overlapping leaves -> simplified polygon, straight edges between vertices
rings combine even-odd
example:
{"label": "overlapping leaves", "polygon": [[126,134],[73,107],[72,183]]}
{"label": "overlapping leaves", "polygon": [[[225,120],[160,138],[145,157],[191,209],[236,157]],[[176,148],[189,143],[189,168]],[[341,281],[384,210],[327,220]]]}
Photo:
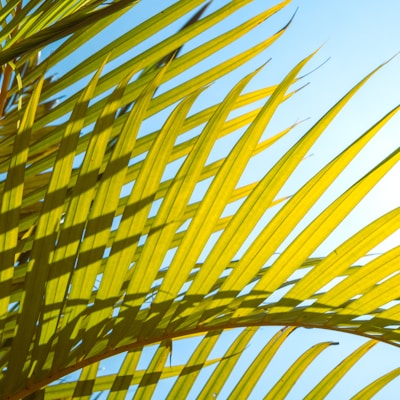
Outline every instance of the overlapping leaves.
{"label": "overlapping leaves", "polygon": [[[370,76],[362,80],[293,145],[259,182],[241,187],[237,185],[252,156],[274,146],[291,128],[266,139],[263,134],[278,107],[287,99],[309,57],[294,67],[280,84],[244,94],[244,90],[257,71],[240,80],[222,102],[191,113],[193,106],[208,84],[249,60],[276,40],[286,29],[200,74],[190,78],[159,95],[158,88],[249,31],[289,3],[285,1],[179,56],[178,51],[184,44],[247,4],[249,0],[232,1],[203,16],[207,6],[203,1],[182,0],[134,28],[52,82],[45,72],[136,4],[132,1],[100,2],[59,2],[10,2],[2,8],[3,78],[0,165],[2,171],[0,229],[0,324],[1,336],[0,361],[1,397],[14,399],[39,391],[47,398],[84,397],[98,391],[109,390],[109,398],[119,398],[137,384],[136,398],[150,398],[161,378],[178,377],[169,398],[189,392],[202,366],[218,365],[199,395],[203,399],[218,392],[256,329],[251,327],[243,331],[222,359],[207,358],[221,333],[226,329],[272,325],[316,327],[346,331],[397,345],[399,341],[398,307],[383,307],[397,298],[398,247],[361,266],[357,262],[399,227],[399,209],[394,209],[364,228],[325,257],[312,259],[313,253],[400,158],[398,148],[334,200],[275,257],[280,246],[347,166],[399,109],[392,110],[287,199],[279,197],[279,192],[332,120]],[[200,6],[204,6],[179,32],[105,73],[101,71],[117,57]],[[249,393],[292,328],[286,328],[270,341],[230,395]],[[297,360],[266,398],[283,397],[311,361],[331,343],[317,344]],[[167,366],[175,339],[192,335],[205,335],[186,365]],[[310,392],[309,399],[327,392],[370,346],[364,345]],[[208,161],[216,140],[242,128],[243,134],[226,157]],[[117,375],[98,377],[99,362],[109,356],[127,352]],[[155,132],[141,133],[143,121],[170,106],[173,110]],[[55,106],[54,96],[90,75],[89,84]],[[143,348],[159,342],[159,347],[145,372],[137,367]],[[63,39],[45,62],[38,63],[36,49],[54,39]],[[78,381],[43,387],[75,370],[81,370]],[[265,104],[229,120],[230,112],[263,99]],[[276,211],[257,236],[253,231],[266,210]],[[208,179],[212,182],[200,198],[191,198],[198,184]],[[364,392],[376,390],[398,374],[397,369]],[[224,214],[226,206],[240,199],[242,203],[233,214]],[[289,287],[279,300],[271,300],[272,294]],[[174,162],[181,162],[175,173],[165,173]],[[328,286],[338,276],[344,277],[340,284]],[[254,237],[248,247],[243,247],[249,237]],[[291,278],[296,271],[302,278]]]}

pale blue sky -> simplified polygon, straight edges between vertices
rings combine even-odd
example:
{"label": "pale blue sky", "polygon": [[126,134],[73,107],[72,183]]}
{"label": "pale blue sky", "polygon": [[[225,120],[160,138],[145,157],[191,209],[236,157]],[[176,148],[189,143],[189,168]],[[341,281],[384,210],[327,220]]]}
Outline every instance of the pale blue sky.
{"label": "pale blue sky", "polygon": [[[266,52],[267,57],[272,56],[272,61],[254,82],[254,87],[278,81],[297,62],[323,44],[323,47],[311,62],[308,71],[330,58],[326,64],[306,78],[311,84],[292,99],[276,119],[286,124],[309,117],[309,121],[299,128],[299,133],[314,122],[348,90],[371,70],[400,51],[400,26],[397,19],[400,14],[400,3],[396,1],[320,1],[298,0],[273,19],[276,24],[259,28],[259,32],[272,32],[281,26],[299,6],[296,16],[285,35]],[[388,111],[399,103],[398,89],[400,85],[400,57],[384,67],[360,92],[335,121],[312,152],[313,156],[304,162],[302,169],[296,176],[299,180],[316,171],[329,159],[378,120]],[[276,371],[283,372],[289,363],[315,342],[329,340],[341,342],[339,346],[328,348],[307,372],[288,398],[294,400],[300,399],[316,384],[316,375],[326,372],[365,340],[336,332],[301,330],[292,336],[284,349],[273,365],[275,378],[279,376]],[[351,215],[348,222],[339,229],[336,236],[320,249],[322,255],[363,225],[400,203],[400,190],[397,182],[400,171],[398,167],[366,198],[365,205]],[[367,383],[389,370],[399,366],[400,351],[385,345],[379,345],[361,360],[362,367],[353,369],[328,398],[332,400],[349,398]],[[349,185],[364,172],[400,144],[399,133],[400,119],[398,115],[367,149],[364,154],[341,179],[335,189],[340,190]],[[400,382],[398,378],[374,398],[384,400],[396,399],[400,390]],[[269,371],[251,398],[257,400],[265,391]],[[376,251],[400,243],[398,235]],[[266,2],[254,1],[250,8],[257,12]],[[260,161],[255,164],[253,171],[261,170],[264,161],[260,155]],[[265,60],[265,56],[253,62],[255,68]],[[271,331],[265,327],[258,337]],[[248,66],[242,69],[249,71]]]}
{"label": "pale blue sky", "polygon": [[[323,44],[322,48],[304,72],[308,72],[330,58],[328,62],[304,79],[311,83],[279,112],[270,129],[271,133],[303,118],[309,118],[285,144],[293,143],[293,138],[298,137],[348,90],[374,68],[400,51],[400,26],[397,19],[400,14],[400,3],[396,0],[389,1],[333,0],[298,0],[258,28],[256,32],[217,56],[221,59],[231,56],[238,46],[246,44],[246,40],[257,40],[281,28],[298,7],[296,16],[285,35],[268,50],[250,63],[214,85],[202,96],[205,102],[214,101],[227,92],[237,79],[259,66],[272,56],[272,60],[254,80],[249,87],[253,89],[278,82],[296,63]],[[379,119],[399,102],[400,75],[400,56],[380,71],[359,93],[327,131],[295,177],[299,182],[317,170],[329,159]],[[340,345],[327,349],[307,372],[288,398],[292,400],[299,400],[317,383],[316,376],[327,372],[365,340],[360,338],[329,331],[300,330],[291,336],[274,363],[251,397],[257,400],[264,394],[267,386],[272,384],[268,374],[273,374],[277,378],[297,356],[317,341],[339,341]],[[366,200],[365,205],[350,216],[349,221],[338,230],[337,235],[321,248],[321,254],[326,253],[360,227],[384,212],[400,204],[400,192],[396,183],[400,171],[398,167]],[[400,350],[380,344],[361,361],[363,367],[353,370],[329,396],[331,400],[349,398],[367,383],[391,369],[399,366]],[[367,170],[400,144],[398,129],[400,118],[396,117],[387,127],[336,185],[336,192],[330,194],[330,200]],[[398,379],[374,398],[381,400],[394,400],[400,392],[400,380]],[[238,16],[248,17],[274,3],[263,0],[255,0],[244,13],[239,11]],[[264,155],[259,157],[250,169],[248,179],[253,180],[266,164]],[[265,328],[260,331],[257,341],[250,346],[249,353],[256,353],[263,342],[262,337],[271,335],[274,329]],[[156,398],[162,400],[165,389],[161,386]],[[398,234],[386,247],[400,243]],[[150,2],[143,0],[141,6],[144,14]],[[286,189],[286,194],[298,186],[296,181]],[[210,11],[223,3],[217,0],[210,6]],[[224,390],[218,398],[223,400],[228,392]],[[237,22],[236,16],[231,16],[232,24]],[[238,378],[233,376],[228,388]]]}
{"label": "pale blue sky", "polygon": [[[311,84],[296,96],[288,107],[288,119],[310,117],[310,124],[339,99],[348,89],[380,63],[390,58],[400,50],[400,26],[397,19],[400,14],[400,1],[337,1],[299,0],[293,2],[292,10],[299,7],[296,17],[284,37],[271,48],[272,66],[278,77],[282,63],[286,69],[322,44],[324,45],[311,64],[315,66],[330,57],[329,62],[307,77]],[[400,56],[376,74],[358,94],[330,127],[320,142],[312,151],[313,155],[305,162],[304,173],[312,173],[328,158],[332,157],[347,143],[368,128],[388,111],[399,103],[400,73]],[[362,384],[388,370],[399,366],[400,351],[385,345],[379,345],[362,360],[363,367],[350,373],[330,395],[329,399],[347,399],[361,388]],[[338,242],[357,228],[400,203],[400,190],[397,182],[400,171],[398,167],[366,199],[364,206],[351,215],[348,223],[339,230],[336,237]],[[338,340],[341,345],[328,349],[310,370],[288,399],[296,400],[302,398],[307,380],[311,381],[313,376],[328,364],[351,351],[351,347],[363,341],[359,338],[330,332],[313,332],[306,330],[292,338],[293,342],[288,351],[297,351],[318,340]],[[381,133],[341,180],[344,185],[376,163],[400,144],[399,134],[400,120],[398,115]],[[399,378],[378,394],[375,399],[386,400],[397,399],[400,392],[400,382]],[[393,239],[377,250],[381,250],[400,243],[400,237],[398,233]],[[262,3],[256,0],[253,5],[256,9]],[[322,248],[330,249],[329,245]],[[337,243],[328,243],[332,246]],[[253,398],[258,398],[256,393]]]}
{"label": "pale blue sky", "polygon": [[[231,56],[238,47],[267,36],[281,28],[298,8],[295,18],[284,36],[263,54],[211,87],[202,97],[202,102],[218,101],[230,89],[236,80],[258,67],[271,57],[271,61],[248,87],[253,89],[278,82],[299,61],[322,45],[319,52],[305,69],[305,73],[330,60],[303,80],[310,84],[281,109],[269,128],[272,133],[297,121],[308,118],[278,150],[282,151],[296,139],[348,90],[374,68],[400,51],[400,0],[293,0],[290,6],[257,28],[256,32],[217,55],[217,60]],[[340,115],[312,151],[312,156],[305,161],[293,180],[285,189],[287,195],[353,140],[371,126],[399,102],[400,76],[400,56],[393,60],[374,76]],[[287,365],[281,361],[289,362],[317,341],[340,341],[340,345],[327,349],[306,374],[295,390],[288,398],[298,400],[318,381],[311,381],[326,368],[326,372],[359,345],[363,339],[330,331],[300,330],[291,336],[283,351],[283,355],[273,366],[276,370],[284,371]],[[366,199],[364,205],[351,214],[348,223],[341,226],[336,235],[319,249],[324,254],[361,227],[386,211],[398,206],[400,202],[400,190],[397,182],[400,170],[398,165]],[[361,389],[363,385],[387,371],[400,365],[400,350],[386,345],[379,345],[362,360],[363,367],[349,374],[328,398],[332,400],[345,400]],[[338,182],[320,205],[323,206],[400,144],[400,116],[396,116]],[[150,0],[142,0],[129,16],[125,17],[111,33],[117,34],[144,18],[174,1],[155,2]],[[255,0],[245,9],[223,24],[234,24],[277,2]],[[396,400],[400,391],[399,378],[373,399],[380,400]],[[265,154],[255,159],[245,179],[254,180],[266,165]],[[260,330],[259,340],[250,346],[249,352],[256,352],[263,335],[271,336],[272,329],[267,328]],[[400,242],[398,234],[376,250],[381,251]],[[259,399],[266,384],[263,380],[251,399]],[[214,0],[208,11],[225,4],[227,0]],[[162,399],[166,389],[161,388],[155,398]],[[94,41],[90,46],[99,46],[99,41]],[[205,63],[198,66],[198,71],[205,67]],[[177,358],[178,347],[173,350]],[[223,392],[218,399],[225,399]],[[105,373],[111,372],[107,366]],[[189,43],[187,49],[194,45]]]}

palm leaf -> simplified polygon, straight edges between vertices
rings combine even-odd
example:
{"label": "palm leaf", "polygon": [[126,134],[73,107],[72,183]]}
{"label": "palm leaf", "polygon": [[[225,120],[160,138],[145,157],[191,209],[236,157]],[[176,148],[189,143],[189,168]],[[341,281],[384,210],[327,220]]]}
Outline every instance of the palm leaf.
{"label": "palm leaf", "polygon": [[[136,5],[134,1],[10,2],[0,8],[2,53],[0,145],[0,333],[0,398],[16,399],[31,395],[46,398],[89,398],[95,392],[114,398],[134,393],[135,398],[152,398],[166,382],[170,382],[168,398],[198,396],[206,399],[226,391],[229,397],[249,396],[268,371],[290,333],[299,326],[337,330],[374,339],[358,349],[313,386],[307,398],[325,396],[377,341],[399,346],[398,305],[388,309],[387,304],[397,299],[399,250],[398,246],[361,265],[358,261],[399,228],[399,208],[391,210],[357,232],[324,257],[314,257],[315,251],[399,160],[398,148],[336,197],[311,222],[306,217],[352,161],[398,111],[397,106],[288,197],[280,193],[316,141],[355,94],[384,64],[365,77],[284,153],[259,181],[243,185],[240,179],[254,155],[275,147],[297,124],[269,136],[264,135],[279,107],[296,93],[300,73],[313,54],[301,61],[276,85],[243,93],[261,68],[239,80],[222,101],[202,107],[199,100],[207,93],[208,85],[254,58],[283,35],[288,26],[196,74],[186,72],[238,39],[291,3],[284,1],[211,38],[204,33],[247,5],[251,0],[235,0],[219,7],[210,2],[181,0],[118,37],[54,80],[50,74],[84,43],[94,38]],[[322,342],[306,350],[271,387],[266,398],[283,398],[291,391],[315,358],[333,343]],[[284,326],[264,346],[228,393],[225,385],[236,372],[259,327],[266,325]],[[180,338],[202,339],[185,361],[172,365]],[[182,17],[187,21],[176,33],[139,51],[135,48],[166,27],[181,23]],[[240,130],[241,134],[228,154],[212,158],[217,141]],[[374,394],[398,375],[398,368],[364,388],[355,398]],[[121,354],[119,371],[101,376],[102,361]],[[214,357],[227,330],[241,331],[222,355]],[[144,370],[140,365],[150,345],[158,346]],[[51,43],[54,50],[42,62],[38,56],[40,49]],[[200,36],[202,42],[183,54],[184,46]],[[150,121],[157,126],[146,132],[144,125]],[[117,57],[130,55],[116,67]],[[168,115],[163,121],[159,113],[166,110]],[[331,284],[339,276],[343,278],[339,284]]]}

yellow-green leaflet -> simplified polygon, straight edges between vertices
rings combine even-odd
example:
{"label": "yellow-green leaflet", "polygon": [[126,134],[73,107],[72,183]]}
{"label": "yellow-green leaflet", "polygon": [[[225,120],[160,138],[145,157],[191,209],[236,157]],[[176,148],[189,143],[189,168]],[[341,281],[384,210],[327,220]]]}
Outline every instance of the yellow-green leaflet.
{"label": "yellow-green leaflet", "polygon": [[279,380],[268,393],[264,398],[264,400],[282,399],[283,400],[293,387],[296,382],[301,375],[313,360],[324,350],[328,347],[332,345],[338,345],[338,343],[330,342],[316,344],[300,356],[289,368]]}

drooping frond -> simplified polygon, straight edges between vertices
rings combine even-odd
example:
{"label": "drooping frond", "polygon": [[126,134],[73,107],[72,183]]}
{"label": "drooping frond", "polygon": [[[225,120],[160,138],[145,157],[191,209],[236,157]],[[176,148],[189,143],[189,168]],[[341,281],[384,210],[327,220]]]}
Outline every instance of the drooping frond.
{"label": "drooping frond", "polygon": [[[134,388],[136,398],[150,399],[162,379],[175,378],[168,397],[187,396],[203,367],[216,368],[198,395],[203,399],[218,394],[258,327],[269,325],[287,326],[269,341],[230,393],[231,398],[249,395],[294,326],[323,328],[356,334],[399,346],[398,306],[386,307],[389,302],[397,299],[399,252],[398,246],[363,264],[358,261],[399,228],[400,208],[389,211],[337,246],[330,254],[316,259],[315,252],[400,158],[398,148],[336,197],[308,224],[305,217],[351,162],[397,112],[397,106],[289,196],[282,196],[282,189],[337,114],[380,67],[364,78],[284,153],[259,181],[242,185],[240,179],[254,155],[274,149],[295,125],[269,136],[264,134],[279,106],[295,94],[301,71],[312,55],[299,62],[277,85],[247,92],[246,88],[260,69],[241,79],[221,101],[197,105],[211,83],[254,58],[282,35],[288,26],[215,64],[212,68],[186,77],[185,72],[249,32],[291,2],[284,1],[182,53],[183,47],[248,4],[250,0],[231,1],[218,7],[200,0],[181,0],[129,30],[55,78],[49,75],[83,45],[136,6],[137,1],[11,1],[0,8],[1,29],[0,166],[0,397],[15,399],[37,392],[47,398],[80,398],[106,390],[109,398],[119,398]],[[266,398],[275,399],[288,393],[310,363],[332,343],[326,341],[307,350],[270,389]],[[372,345],[369,341],[319,382],[309,394],[310,399],[326,394]],[[194,336],[204,337],[185,363],[170,365],[176,339]],[[236,328],[245,328],[222,357],[209,357],[223,331]],[[239,131],[243,132],[226,156],[211,157],[218,140]],[[117,354],[125,354],[118,373],[105,376],[99,374],[101,361]],[[137,47],[165,28],[183,22],[189,20],[174,33],[137,51]],[[146,369],[138,365],[143,352],[150,344],[158,346]],[[372,393],[398,375],[397,369],[360,393]],[[51,42],[54,49],[40,62],[39,50]],[[76,382],[62,382],[62,377],[79,370]],[[265,214],[270,216],[260,231],[256,229]],[[156,122],[156,128],[145,129],[148,121]],[[299,233],[292,238],[291,233],[303,223]],[[195,194],[200,186],[206,187],[200,195]],[[332,284],[340,275],[341,283]]]}

